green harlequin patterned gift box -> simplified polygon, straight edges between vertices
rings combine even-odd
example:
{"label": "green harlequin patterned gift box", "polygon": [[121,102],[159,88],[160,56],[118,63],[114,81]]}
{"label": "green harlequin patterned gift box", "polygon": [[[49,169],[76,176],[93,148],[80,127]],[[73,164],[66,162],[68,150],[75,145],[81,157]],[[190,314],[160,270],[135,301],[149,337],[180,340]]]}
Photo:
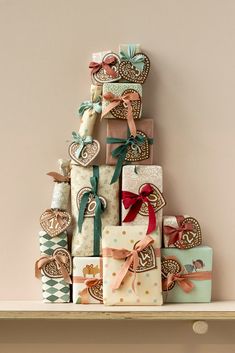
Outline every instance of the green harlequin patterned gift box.
{"label": "green harlequin patterned gift box", "polygon": [[163,293],[164,302],[180,303],[211,302],[212,278],[212,248],[205,246],[199,246],[194,248],[185,250],[174,248],[163,248],[161,252],[162,256],[162,273]]}
{"label": "green harlequin patterned gift box", "polygon": [[[42,283],[42,287],[43,301],[48,302],[65,303],[70,302],[70,285],[62,278],[53,278],[46,276],[42,271],[42,277],[41,279]],[[46,254],[44,255],[52,256],[55,250],[61,248],[68,249],[67,231],[65,231],[57,236],[52,237],[45,232],[40,230],[39,234],[40,248],[41,255]]]}

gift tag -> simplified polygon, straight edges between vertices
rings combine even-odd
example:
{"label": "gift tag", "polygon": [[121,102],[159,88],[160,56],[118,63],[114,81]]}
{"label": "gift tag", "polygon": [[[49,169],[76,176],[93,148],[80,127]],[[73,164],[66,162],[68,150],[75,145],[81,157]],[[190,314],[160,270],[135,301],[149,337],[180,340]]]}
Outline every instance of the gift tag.
{"label": "gift tag", "polygon": [[184,232],[182,236],[182,239],[175,242],[174,245],[176,247],[182,249],[188,249],[201,245],[202,241],[202,237],[201,230],[200,226],[198,222],[195,218],[191,217],[186,217],[181,224],[182,227],[185,224],[192,224],[193,228],[194,229],[185,231]]}
{"label": "gift tag", "polygon": [[135,55],[134,54],[133,59],[136,57],[141,55],[144,59],[144,65],[143,70],[139,70],[131,61],[121,61],[120,65],[119,66],[119,72],[122,78],[130,82],[143,84],[147,78],[150,68],[150,61],[146,54],[140,53],[139,53]]}
{"label": "gift tag", "polygon": [[[155,268],[157,268],[156,256],[155,253],[154,248],[150,245],[138,253],[139,259],[139,264],[136,270],[137,273],[145,272]],[[131,272],[135,272],[133,270],[133,265],[131,265],[129,269]],[[139,243],[136,243],[134,247],[135,249],[135,246]]]}
{"label": "gift tag", "polygon": [[[168,256],[170,257],[163,257],[161,260],[161,265],[162,279],[166,279],[168,274],[174,274],[179,273],[182,271],[182,267],[180,263],[178,262],[176,258],[172,256],[173,257]],[[170,290],[175,286],[175,282],[173,282],[169,285],[168,290]]]}
{"label": "gift tag", "polygon": [[[93,217],[95,216],[96,202],[94,196],[90,193],[88,200],[87,206],[84,216],[87,217]],[[77,206],[79,210],[80,206],[81,200],[84,194],[85,193],[92,190],[91,189],[90,187],[85,187],[81,189],[80,189],[77,194]],[[102,196],[99,196],[99,198],[102,204],[104,209],[107,207],[107,203],[106,199]]]}
{"label": "gift tag", "polygon": [[[128,108],[126,104],[127,103],[122,102],[121,103],[111,110],[110,113],[116,118],[123,119],[127,119]],[[141,99],[139,100],[135,100],[131,101],[133,119],[137,119],[140,118],[141,108],[142,102],[141,104]],[[124,95],[130,93],[138,93],[136,90],[132,89],[128,89],[124,91],[123,91],[122,95]]]}
{"label": "gift tag", "polygon": [[[149,200],[154,209],[155,213],[157,212],[166,205],[166,202],[163,196],[163,195],[158,188],[154,185],[150,183],[153,189],[153,192],[148,196],[147,197]],[[138,213],[144,216],[148,216],[149,215],[148,208],[148,204],[144,202],[141,207]],[[147,184],[142,184],[144,185],[141,185],[138,192],[140,193],[142,190],[142,188]]]}
{"label": "gift tag", "polygon": [[147,135],[145,134],[141,131],[137,130],[137,135],[143,136],[144,138],[144,139],[143,143],[139,144],[132,145],[128,146],[127,153],[125,159],[125,161],[134,162],[141,161],[149,158],[150,154],[150,149]]}
{"label": "gift tag", "polygon": [[88,289],[89,294],[95,299],[101,302],[103,301],[103,281],[104,280],[100,279],[97,284],[89,288]]}
{"label": "gift tag", "polygon": [[58,248],[53,252],[52,256],[58,255],[63,257],[64,259],[64,263],[60,266],[55,260],[52,260],[44,265],[42,268],[43,274],[50,278],[62,278],[63,276],[61,270],[61,266],[63,266],[65,267],[69,275],[71,275],[72,269],[72,262],[70,254],[67,249],[62,248]]}
{"label": "gift tag", "polygon": [[68,228],[71,222],[71,217],[69,213],[67,212],[54,209],[48,209],[41,215],[40,220],[40,224],[44,231],[52,237],[59,235],[61,233]]}
{"label": "gift tag", "polygon": [[71,158],[72,159],[78,164],[79,164],[84,167],[88,166],[96,157],[98,154],[100,150],[100,145],[98,141],[97,140],[93,140],[93,142],[85,145],[81,152],[80,156],[77,159],[77,150],[79,149],[80,145],[79,143],[73,142],[69,147],[69,154]]}
{"label": "gift tag", "polygon": [[101,67],[97,72],[93,74],[93,77],[95,81],[101,84],[105,83],[119,81],[121,78],[121,74],[120,76],[119,71],[120,59],[118,55],[114,53],[107,53],[103,58],[103,62],[107,59],[108,59],[112,56],[116,59],[115,63],[111,64],[110,67],[116,74],[116,77],[113,77],[107,73],[104,67]]}

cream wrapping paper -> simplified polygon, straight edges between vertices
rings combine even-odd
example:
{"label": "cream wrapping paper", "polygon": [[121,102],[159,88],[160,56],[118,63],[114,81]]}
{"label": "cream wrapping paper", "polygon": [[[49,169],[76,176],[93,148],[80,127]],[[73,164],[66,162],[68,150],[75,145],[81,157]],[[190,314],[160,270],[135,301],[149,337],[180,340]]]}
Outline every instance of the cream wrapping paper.
{"label": "cream wrapping paper", "polygon": [[[74,257],[73,260],[73,303],[78,304],[98,304],[103,302],[102,265],[102,258],[96,257]],[[96,279],[98,283],[94,283],[94,286],[87,287],[83,280],[94,280]]]}
{"label": "cream wrapping paper", "polygon": [[[111,257],[103,257],[103,300],[105,305],[162,305],[161,267],[160,248],[160,241],[159,234],[155,232],[150,235],[154,239],[154,243],[149,247],[147,252],[143,252],[139,254],[139,258],[141,269],[139,273],[137,268],[135,283],[135,293],[132,289],[132,286],[134,273],[129,270],[122,282],[121,286],[117,289],[113,291],[111,287],[113,282],[118,274],[126,259],[115,259]],[[103,249],[107,248],[124,249],[131,251],[137,242],[141,240],[145,235],[145,226],[119,226],[115,227],[111,226],[107,226],[103,231],[103,236],[102,243]]]}
{"label": "cream wrapping paper", "polygon": [[[71,176],[71,201],[73,224],[72,252],[72,256],[93,256],[94,238],[94,217],[85,217],[81,233],[79,231],[78,226],[79,204],[79,200],[81,193],[91,187],[90,179],[93,175],[93,167],[82,167],[72,163]],[[114,184],[110,185],[110,181],[114,172],[115,167],[111,166],[101,165],[99,168],[99,177],[98,194],[102,201],[103,200],[107,206],[101,216],[102,224],[102,229],[107,225],[119,225],[119,183],[117,182]]]}
{"label": "cream wrapping paper", "polygon": [[70,194],[70,185],[71,184],[62,182],[62,183],[55,182],[52,196],[51,208],[54,209],[66,210],[68,209],[68,205]]}

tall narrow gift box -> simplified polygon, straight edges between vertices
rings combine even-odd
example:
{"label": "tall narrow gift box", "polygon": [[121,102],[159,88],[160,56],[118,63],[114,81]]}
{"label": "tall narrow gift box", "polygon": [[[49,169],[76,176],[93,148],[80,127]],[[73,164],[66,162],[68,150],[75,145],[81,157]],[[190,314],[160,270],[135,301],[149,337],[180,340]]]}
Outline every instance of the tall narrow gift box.
{"label": "tall narrow gift box", "polygon": [[105,305],[162,305],[161,271],[160,246],[159,234],[154,232],[149,236],[145,236],[145,226],[116,226],[108,226],[104,228],[102,241],[103,249],[103,300]]}
{"label": "tall narrow gift box", "polygon": [[100,240],[102,228],[108,225],[117,225],[119,222],[119,183],[117,183],[110,185],[110,181],[114,171],[114,167],[105,165],[89,167],[83,167],[72,164],[71,175],[71,200],[73,224],[72,255],[75,256],[100,256]]}
{"label": "tall narrow gift box", "polygon": [[95,304],[103,302],[103,290],[102,267],[102,257],[74,257],[73,260],[73,303],[80,304]]}
{"label": "tall narrow gift box", "polygon": [[127,165],[123,167],[122,180],[122,224],[131,225],[145,225],[146,232],[149,233],[156,229],[161,238],[162,222],[162,209],[166,203],[162,194],[163,188],[163,182],[162,167],[154,165],[150,166],[138,165]]}
{"label": "tall narrow gift box", "polygon": [[168,248],[162,249],[162,281],[164,297],[164,302],[180,303],[207,302],[211,302],[212,276],[212,248],[205,246],[201,246],[190,249],[184,250],[174,248]]}

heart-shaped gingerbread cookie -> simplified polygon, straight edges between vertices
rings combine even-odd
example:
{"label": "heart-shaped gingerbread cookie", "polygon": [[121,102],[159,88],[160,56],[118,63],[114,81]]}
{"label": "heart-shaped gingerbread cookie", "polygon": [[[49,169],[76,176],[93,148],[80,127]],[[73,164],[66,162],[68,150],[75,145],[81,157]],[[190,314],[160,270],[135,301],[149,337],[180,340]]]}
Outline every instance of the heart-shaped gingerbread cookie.
{"label": "heart-shaped gingerbread cookie", "polygon": [[44,231],[52,237],[57,236],[68,228],[71,222],[71,217],[69,213],[67,212],[54,209],[46,209],[48,210],[44,211],[40,218],[40,224]]}
{"label": "heart-shaped gingerbread cookie", "polygon": [[182,238],[181,240],[177,240],[174,244],[175,247],[182,249],[188,249],[201,245],[202,241],[202,237],[201,230],[200,226],[198,222],[195,218],[191,217],[186,217],[181,224],[182,227],[185,224],[192,224],[192,230],[188,230],[183,233]]}
{"label": "heart-shaped gingerbread cookie", "polygon": [[143,70],[139,70],[131,61],[121,61],[120,65],[119,66],[119,72],[122,78],[130,82],[143,84],[147,78],[150,68],[150,61],[146,54],[141,53],[137,53],[139,54],[134,55],[133,59],[138,56],[142,56],[143,57],[144,65]]}
{"label": "heart-shaped gingerbread cookie", "polygon": [[[168,274],[174,274],[179,273],[182,271],[182,267],[175,257],[167,256],[169,257],[163,257],[161,260],[161,266],[162,278],[163,280],[167,278]],[[170,290],[175,286],[175,282],[173,282],[169,285],[168,290]]]}
{"label": "heart-shaped gingerbread cookie", "polygon": [[[150,245],[138,253],[139,259],[139,264],[136,271],[138,273],[145,272],[155,268],[157,268],[156,256],[155,253],[154,248]],[[132,266],[128,269],[132,272],[133,272],[133,266],[131,265]],[[138,244],[136,243],[134,247]]]}
{"label": "heart-shaped gingerbread cookie", "polygon": [[[96,203],[95,199],[92,194],[90,194],[88,199],[87,208],[86,208],[84,216],[87,217],[94,217],[95,215]],[[78,210],[80,207],[81,199],[85,192],[90,191],[91,191],[91,188],[89,187],[85,187],[81,189],[80,189],[77,194],[77,204]],[[104,209],[107,207],[107,203],[106,199],[102,196],[99,196],[99,198],[102,204]]]}
{"label": "heart-shaped gingerbread cookie", "polygon": [[[115,118],[122,119],[127,119],[128,108],[126,104],[122,102],[121,103],[111,110],[110,112]],[[140,118],[141,108],[142,107],[141,96],[140,99],[131,101],[132,111],[133,119],[138,119]],[[122,95],[124,95],[130,93],[138,93],[136,90],[132,89],[128,89],[124,91],[123,91]]]}
{"label": "heart-shaped gingerbread cookie", "polygon": [[103,301],[103,283],[102,279],[100,280],[99,280],[97,284],[89,288],[88,289],[89,294],[95,299],[101,302]]}
{"label": "heart-shaped gingerbread cookie", "polygon": [[[149,200],[154,209],[155,213],[157,212],[166,205],[166,202],[163,196],[163,195],[158,188],[154,185],[150,183],[153,189],[153,191],[148,197]],[[148,216],[149,215],[148,208],[148,204],[144,202],[141,207],[138,213],[144,216]],[[139,189],[139,194],[142,190],[142,188],[147,184],[142,184]]]}
{"label": "heart-shaped gingerbread cookie", "polygon": [[141,161],[149,158],[150,154],[150,149],[147,135],[142,132],[138,130],[137,133],[137,135],[144,137],[144,141],[140,144],[133,144],[129,146],[128,145],[127,153],[125,159],[125,161],[132,162]]}
{"label": "heart-shaped gingerbread cookie", "polygon": [[111,64],[110,63],[110,68],[116,73],[115,77],[113,77],[107,73],[107,72],[104,67],[102,67],[98,70],[100,71],[95,72],[92,76],[95,81],[101,84],[111,82],[115,82],[120,80],[121,78],[121,76],[119,72],[120,59],[118,55],[114,53],[107,53],[103,58],[103,62],[104,62],[112,56],[115,58],[115,63]]}
{"label": "heart-shaped gingerbread cookie", "polygon": [[78,143],[74,142],[69,146],[69,154],[71,158],[72,159],[78,164],[79,164],[84,167],[88,166],[96,157],[98,154],[100,150],[100,145],[98,141],[97,140],[93,140],[92,143],[85,145],[81,152],[80,156],[78,158],[77,156],[77,152],[80,146]]}
{"label": "heart-shaped gingerbread cookie", "polygon": [[57,261],[53,259],[47,263],[42,267],[42,270],[45,275],[50,278],[62,278],[63,276],[61,270],[61,266],[64,266],[66,269],[69,275],[71,275],[72,269],[72,262],[70,254],[67,249],[62,248],[58,248],[53,252],[52,256],[58,255],[64,258],[63,264],[61,265],[56,262]]}

